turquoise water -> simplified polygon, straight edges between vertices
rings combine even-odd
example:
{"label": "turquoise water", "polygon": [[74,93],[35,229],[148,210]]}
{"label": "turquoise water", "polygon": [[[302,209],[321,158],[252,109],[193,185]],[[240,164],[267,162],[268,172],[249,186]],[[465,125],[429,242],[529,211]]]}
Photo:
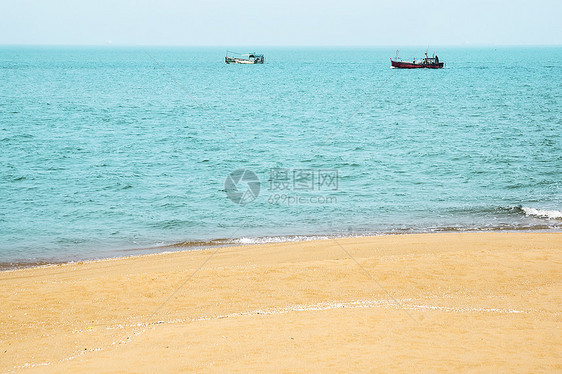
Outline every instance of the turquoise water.
{"label": "turquoise water", "polygon": [[[224,65],[224,50],[208,48],[69,48],[1,47],[0,58],[0,264],[66,261],[165,250],[194,245],[290,240],[295,238],[404,232],[495,230],[561,230],[562,218],[562,48],[438,48],[438,56],[448,64],[444,70],[390,70],[391,49],[259,49],[266,55],[266,65]],[[241,205],[227,198],[224,179],[236,169],[247,169],[260,179],[259,194],[242,180],[237,186],[246,196]],[[400,51],[402,58],[422,57],[423,50],[411,48]]]}

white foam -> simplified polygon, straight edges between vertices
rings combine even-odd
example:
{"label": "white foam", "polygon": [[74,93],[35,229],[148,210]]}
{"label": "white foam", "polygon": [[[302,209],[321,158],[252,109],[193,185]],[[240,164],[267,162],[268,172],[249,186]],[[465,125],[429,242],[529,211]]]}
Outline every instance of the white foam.
{"label": "white foam", "polygon": [[528,216],[532,216],[550,219],[562,219],[562,212],[557,210],[547,210],[539,209],[528,207],[522,207],[523,212]]}
{"label": "white foam", "polygon": [[[526,310],[506,309],[493,307],[489,308],[483,307],[467,307],[443,306],[437,305],[416,303],[416,299],[409,298],[393,300],[382,299],[366,300],[358,300],[346,302],[322,302],[314,304],[297,304],[280,307],[243,311],[223,315],[203,316],[192,318],[177,319],[168,321],[147,322],[143,323],[108,325],[106,329],[111,330],[129,328],[142,328],[135,332],[128,333],[126,337],[113,342],[111,345],[125,344],[132,342],[134,338],[146,332],[148,328],[163,324],[179,324],[205,321],[228,318],[235,318],[258,315],[273,315],[286,314],[295,312],[322,311],[338,309],[396,308],[400,308],[404,310],[432,311],[435,310],[456,313],[469,313],[474,312],[507,314],[536,312],[536,310]],[[59,362],[71,361],[90,352],[103,351],[105,348],[98,347],[76,352],[76,354],[59,360]],[[51,365],[53,362],[44,362],[42,363],[27,363],[23,365],[14,367],[11,373],[23,369]],[[84,333],[86,330],[74,330],[73,333]]]}
{"label": "white foam", "polygon": [[318,240],[331,239],[327,236],[279,236],[277,237],[253,237],[255,238],[248,237],[244,237],[237,239],[233,240],[232,243],[241,244],[256,244],[279,243],[283,242],[306,241]]}

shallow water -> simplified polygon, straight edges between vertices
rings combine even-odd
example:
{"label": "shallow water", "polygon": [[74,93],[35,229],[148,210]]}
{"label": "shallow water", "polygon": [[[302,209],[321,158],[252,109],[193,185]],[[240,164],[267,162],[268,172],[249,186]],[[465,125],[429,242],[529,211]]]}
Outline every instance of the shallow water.
{"label": "shallow water", "polygon": [[[1,47],[0,56],[0,263],[65,261],[133,253],[125,250],[173,245],[198,245],[286,240],[305,237],[383,233],[467,230],[559,230],[562,226],[562,48],[439,48],[437,52],[448,67],[440,70],[391,70],[389,59],[396,51],[388,49],[263,49],[266,65],[224,65],[224,50],[208,48],[75,48]],[[230,172],[241,168],[251,170],[259,180],[259,194],[242,180],[237,186],[248,204],[237,204],[226,197],[225,180]],[[404,58],[420,57],[424,50],[406,49],[399,53]]]}

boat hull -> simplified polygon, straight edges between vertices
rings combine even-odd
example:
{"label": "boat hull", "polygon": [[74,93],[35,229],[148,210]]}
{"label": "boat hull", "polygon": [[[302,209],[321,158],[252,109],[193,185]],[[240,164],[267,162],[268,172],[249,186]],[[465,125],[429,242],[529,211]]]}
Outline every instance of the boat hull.
{"label": "boat hull", "polygon": [[395,68],[408,69],[415,69],[422,68],[437,69],[445,67],[443,62],[435,63],[416,63],[401,61],[395,61],[391,59],[391,67]]}
{"label": "boat hull", "polygon": [[239,58],[225,57],[225,63],[228,64],[263,64],[263,62],[257,59],[243,59]]}

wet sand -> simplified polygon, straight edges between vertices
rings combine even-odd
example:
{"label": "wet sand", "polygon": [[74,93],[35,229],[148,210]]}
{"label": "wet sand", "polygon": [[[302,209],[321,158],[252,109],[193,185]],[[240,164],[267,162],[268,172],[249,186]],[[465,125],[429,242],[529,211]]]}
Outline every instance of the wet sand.
{"label": "wet sand", "polygon": [[391,371],[558,372],[562,371],[562,233],[463,233],[396,235],[206,249],[0,272],[0,372],[225,372],[303,372],[386,372]]}

